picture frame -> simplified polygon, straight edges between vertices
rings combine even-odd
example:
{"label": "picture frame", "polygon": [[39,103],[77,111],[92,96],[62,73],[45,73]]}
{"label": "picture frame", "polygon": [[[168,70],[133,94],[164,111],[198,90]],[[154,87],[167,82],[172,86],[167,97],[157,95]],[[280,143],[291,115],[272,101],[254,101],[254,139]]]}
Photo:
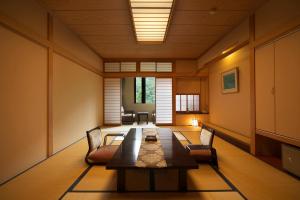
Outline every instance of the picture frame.
{"label": "picture frame", "polygon": [[236,67],[227,71],[225,71],[221,73],[222,83],[222,93],[225,94],[231,93],[235,93],[239,91],[239,80],[238,67]]}

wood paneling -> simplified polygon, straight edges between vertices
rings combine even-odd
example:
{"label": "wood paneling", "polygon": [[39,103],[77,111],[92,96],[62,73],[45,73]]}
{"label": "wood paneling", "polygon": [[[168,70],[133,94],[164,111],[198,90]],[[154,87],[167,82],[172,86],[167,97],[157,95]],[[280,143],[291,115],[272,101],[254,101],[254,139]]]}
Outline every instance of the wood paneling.
{"label": "wood paneling", "polygon": [[[212,1],[208,0],[198,1],[193,0],[191,1],[177,0],[175,4],[173,15],[168,30],[166,40],[163,44],[157,45],[141,45],[136,42],[131,19],[128,1],[123,1],[109,0],[101,1],[89,0],[84,3],[78,0],[73,1],[41,0],[64,22],[94,49],[102,56],[106,58],[116,58],[120,57],[139,58],[151,57],[156,58],[196,58],[213,44],[221,37],[248,16],[248,13],[262,4],[266,0],[244,0],[236,2],[232,0],[228,1]],[[216,14],[208,14],[213,7],[217,8]]]}
{"label": "wood paneling", "polygon": [[54,53],[53,60],[53,151],[54,153],[62,149],[85,136],[85,131],[97,126],[101,124],[102,106],[100,105],[102,92],[102,77],[83,68],[79,65],[60,55]]}
{"label": "wood paneling", "polygon": [[300,140],[300,122],[299,124],[300,108],[299,104],[300,100],[300,81],[299,77],[300,69],[300,54],[299,56],[300,48],[300,30],[281,39],[275,43],[275,90],[276,120],[276,132],[281,135],[299,140]]}
{"label": "wood paneling", "polygon": [[0,27],[0,36],[1,40],[0,51],[0,58],[1,62],[0,73],[0,89],[1,93],[0,104],[0,124],[1,128],[0,153],[0,183],[1,183],[39,162],[47,157],[47,49],[1,26]]}
{"label": "wood paneling", "polygon": [[255,75],[256,97],[256,128],[259,129],[264,130],[275,133],[275,101],[274,90],[275,92],[274,83],[274,44],[272,43],[270,44],[256,49],[255,54]]}
{"label": "wood paneling", "polygon": [[1,0],[0,3],[0,18],[5,17],[5,18],[9,17],[14,20],[28,29],[34,32],[39,36],[46,40],[47,36],[47,14],[46,9],[43,8],[33,0],[24,1],[16,0]]}
{"label": "wood paneling", "polygon": [[256,39],[260,40],[264,37],[269,35],[270,36],[274,31],[277,32],[287,28],[289,28],[287,27],[292,24],[289,24],[295,20],[297,20],[299,25],[300,12],[299,14],[300,5],[300,1],[296,0],[284,0],[286,1],[278,0],[273,0],[268,2],[262,6],[255,12],[256,16],[256,28],[255,26],[256,32]]}

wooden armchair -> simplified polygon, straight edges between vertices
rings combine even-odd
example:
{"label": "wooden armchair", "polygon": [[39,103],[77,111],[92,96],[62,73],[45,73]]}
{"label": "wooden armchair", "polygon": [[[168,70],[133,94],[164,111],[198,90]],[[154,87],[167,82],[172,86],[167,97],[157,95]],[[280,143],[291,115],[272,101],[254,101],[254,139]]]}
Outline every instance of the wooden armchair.
{"label": "wooden armchair", "polygon": [[214,135],[214,130],[207,127],[203,125],[202,128],[200,135],[200,140],[201,144],[200,145],[190,144],[186,146],[186,148],[189,152],[192,157],[194,157],[197,162],[210,162],[213,166],[218,167],[218,162],[216,149],[212,147],[213,143]]}
{"label": "wooden armchair", "polygon": [[113,156],[117,150],[118,149],[118,145],[108,145],[106,144],[107,140],[107,137],[112,136],[110,137],[123,136],[124,138],[124,134],[106,134],[104,138],[103,145],[101,145],[101,130],[99,126],[86,132],[87,133],[87,137],[89,148],[85,158],[86,163],[90,165],[95,164],[105,164],[109,161],[110,161]]}
{"label": "wooden armchair", "polygon": [[121,106],[121,110],[122,124],[133,124],[135,120],[135,115],[134,111],[125,111],[123,106]]}

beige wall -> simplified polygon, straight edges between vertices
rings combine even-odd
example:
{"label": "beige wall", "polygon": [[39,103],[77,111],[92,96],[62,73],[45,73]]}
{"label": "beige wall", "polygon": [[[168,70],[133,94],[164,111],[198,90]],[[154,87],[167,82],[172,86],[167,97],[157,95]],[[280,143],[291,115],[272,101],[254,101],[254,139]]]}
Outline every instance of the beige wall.
{"label": "beige wall", "polygon": [[40,161],[46,158],[47,148],[46,142],[47,124],[47,62],[47,49],[32,42],[0,26],[0,59],[1,63],[0,72],[0,90],[1,94],[0,103],[0,125],[1,129],[0,152],[0,183],[1,183]]}
{"label": "beige wall", "polygon": [[[209,114],[209,119],[211,123],[218,125],[222,127],[236,132],[246,136],[250,137],[250,77],[249,52],[248,45],[232,54],[217,62],[210,65],[209,68],[209,107],[210,105]],[[239,92],[230,94],[222,94],[221,83],[221,73],[234,67],[238,67],[239,71]]]}
{"label": "beige wall", "polygon": [[54,77],[53,82],[53,133],[54,153],[62,149],[72,143],[85,136],[85,131],[95,127],[103,121],[100,117],[102,114],[102,77],[99,76],[89,71],[61,56],[54,54],[54,66],[53,73]]}
{"label": "beige wall", "polygon": [[[47,48],[20,35],[30,34],[29,38],[34,38],[38,41],[44,41],[47,37],[47,12],[38,1],[32,0],[25,1],[19,0],[1,0],[0,7],[1,20],[7,20],[11,29],[4,27],[0,24],[0,59],[1,63],[0,72],[0,90],[1,94],[0,103],[0,122],[1,130],[0,151],[0,184],[37,163],[47,158],[47,65],[48,61]],[[64,57],[54,54],[53,95],[53,144],[55,152],[69,145],[85,135],[84,131],[102,123],[103,104],[102,99],[102,78]],[[55,19],[54,30],[54,38],[56,45],[63,48],[69,54],[97,69],[102,69],[102,60],[73,33]],[[20,34],[10,29],[22,30]]]}
{"label": "beige wall", "polygon": [[128,77],[123,79],[122,80],[122,103],[124,107],[125,110],[132,110],[136,112],[148,112],[149,114],[148,118],[149,118],[150,122],[152,120],[151,118],[151,114],[155,109],[155,104],[135,104],[134,101],[134,78],[132,77]]}

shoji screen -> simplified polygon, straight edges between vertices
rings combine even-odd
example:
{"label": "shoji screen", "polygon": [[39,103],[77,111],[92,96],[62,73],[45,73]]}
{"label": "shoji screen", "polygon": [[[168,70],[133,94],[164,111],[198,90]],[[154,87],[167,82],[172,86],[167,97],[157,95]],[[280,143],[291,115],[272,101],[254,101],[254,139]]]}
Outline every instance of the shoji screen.
{"label": "shoji screen", "polygon": [[121,82],[120,78],[105,78],[104,81],[104,123],[107,124],[120,124],[121,122],[120,112],[121,98]]}
{"label": "shoji screen", "polygon": [[156,123],[161,124],[171,124],[172,122],[172,78],[156,78]]}

